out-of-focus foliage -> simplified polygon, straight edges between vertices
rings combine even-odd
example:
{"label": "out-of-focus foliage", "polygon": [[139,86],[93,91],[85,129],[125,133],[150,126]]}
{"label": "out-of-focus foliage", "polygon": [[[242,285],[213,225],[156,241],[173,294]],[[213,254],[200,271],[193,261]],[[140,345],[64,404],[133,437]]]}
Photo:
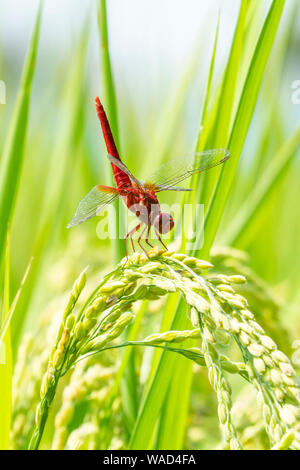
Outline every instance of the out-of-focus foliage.
{"label": "out-of-focus foliage", "polygon": [[[164,161],[195,148],[229,147],[233,155],[223,168],[198,176],[192,182],[194,191],[182,200],[182,194],[161,195],[160,201],[205,203],[204,249],[201,245],[202,227],[197,227],[192,249],[187,240],[171,240],[169,247],[208,258],[214,264],[213,272],[227,275],[243,274],[249,281],[237,289],[246,298],[258,322],[289,358],[292,354],[292,342],[300,337],[299,306],[300,215],[298,202],[300,197],[299,174],[300,106],[292,103],[292,82],[300,78],[298,67],[299,25],[298,1],[288,0],[237,2],[240,9],[233,28],[226,30],[232,39],[225,51],[221,42],[222,11],[214,10],[215,28],[201,33],[193,50],[186,51],[186,60],[179,73],[156,89],[147,75],[142,85],[145,99],[140,103],[134,93],[137,78],[133,63],[131,93],[122,80],[122,71],[109,52],[115,24],[110,24],[110,3],[102,0],[92,5],[82,31],[74,32],[71,52],[60,61],[53,55],[48,57],[42,40],[38,41],[38,16],[21,84],[22,63],[12,63],[11,53],[0,43],[0,79],[12,84],[7,105],[0,104],[1,253],[5,254],[6,227],[10,223],[10,269],[2,256],[0,291],[1,323],[18,288],[31,256],[35,256],[10,326],[12,353],[14,359],[13,408],[10,447],[26,449],[33,426],[42,378],[55,339],[66,297],[76,277],[88,265],[89,292],[114,267],[121,254],[123,242],[97,237],[99,217],[71,230],[66,229],[78,202],[96,183],[110,184],[110,171],[93,103],[96,93],[101,96],[117,134],[123,160],[137,176],[146,176]],[[216,402],[204,368],[193,365],[188,359],[167,351],[137,348],[115,350],[85,361],[62,378],[47,422],[41,448],[179,448],[208,449],[221,445]],[[148,299],[134,306],[135,322],[123,334],[122,339],[132,341],[144,338],[154,332],[190,329],[184,306],[175,294],[166,299]],[[255,401],[249,398],[247,385],[238,377],[233,377],[233,394],[236,398],[232,416],[242,443],[247,448],[268,448],[267,436]],[[5,379],[7,405],[1,403],[10,415],[11,371],[5,377],[0,363],[0,380]],[[8,429],[1,433],[0,447],[8,447]],[[115,421],[112,427],[106,412],[113,406]],[[48,17],[41,13],[40,40]],[[232,344],[222,346],[240,359]],[[181,346],[187,348],[196,344],[189,340]],[[114,218],[110,219],[109,230],[114,231]],[[178,226],[183,222],[179,213],[176,218]],[[37,14],[32,10],[32,28]],[[121,226],[125,211],[120,208]],[[201,15],[201,1],[195,14]],[[43,74],[44,67],[52,76]]]}

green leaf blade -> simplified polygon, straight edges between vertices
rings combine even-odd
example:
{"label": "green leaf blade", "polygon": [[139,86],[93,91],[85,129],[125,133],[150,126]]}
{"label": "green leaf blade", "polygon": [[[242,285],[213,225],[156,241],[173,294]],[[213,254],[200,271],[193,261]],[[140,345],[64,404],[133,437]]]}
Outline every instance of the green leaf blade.
{"label": "green leaf blade", "polygon": [[37,55],[41,17],[41,5],[38,12],[32,37],[30,43],[29,49],[23,70],[22,77],[14,109],[8,134],[5,143],[3,154],[3,162],[1,174],[0,201],[0,262],[3,255],[5,244],[5,235],[7,231],[8,224],[12,217],[14,204],[16,197],[20,176],[22,168],[27,130],[32,82],[34,74]]}

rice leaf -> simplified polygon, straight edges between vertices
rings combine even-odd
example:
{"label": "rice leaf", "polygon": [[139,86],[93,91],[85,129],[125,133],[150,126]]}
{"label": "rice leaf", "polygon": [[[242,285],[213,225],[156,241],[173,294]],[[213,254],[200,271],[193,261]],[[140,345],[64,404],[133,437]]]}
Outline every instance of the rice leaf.
{"label": "rice leaf", "polygon": [[[243,48],[246,26],[246,20],[249,9],[249,2],[242,0],[240,8],[239,15],[229,56],[225,70],[223,75],[223,79],[219,97],[216,101],[215,108],[213,113],[207,124],[204,121],[204,126],[207,131],[203,133],[203,137],[198,143],[196,150],[201,150],[204,145],[208,148],[226,148],[228,140],[228,136],[231,126],[234,113],[234,106],[237,99],[238,88],[237,86],[240,76]],[[201,191],[198,197],[201,202],[205,204],[209,202],[214,185],[215,185],[218,172],[213,171],[206,174],[200,187]],[[197,184],[199,177],[195,179]]]}
{"label": "rice leaf", "polygon": [[[231,136],[231,142],[241,151],[247,132],[255,105],[259,89],[260,80],[253,80],[253,75],[262,77],[272,46],[282,11],[284,2],[278,7],[279,3],[273,2],[266,20],[252,60],[251,65],[245,85]],[[150,387],[141,405],[140,410],[130,443],[130,449],[140,449],[147,448],[153,435],[153,430],[157,419],[162,408],[163,404],[173,372],[173,364],[166,359],[168,353],[164,352],[161,357],[158,367]],[[180,306],[176,312],[172,325],[172,329],[184,328],[182,314]],[[241,16],[243,24],[246,11],[246,6],[242,4]],[[224,206],[224,200],[216,202],[218,211],[220,204],[222,208],[219,218],[221,217]],[[244,126],[244,134],[241,136],[238,130],[240,124]],[[217,186],[221,188],[222,182],[221,177]],[[221,133],[224,139],[227,132]],[[207,229],[205,233],[207,247]],[[222,172],[228,167],[224,166]]]}
{"label": "rice leaf", "polygon": [[215,192],[211,201],[205,221],[205,242],[202,250],[197,250],[197,254],[201,253],[204,258],[208,256],[212,245],[214,241],[236,171],[241,152],[243,148],[251,120],[254,111],[261,82],[265,69],[275,38],[285,2],[284,0],[273,0],[266,18],[253,56],[244,87],[229,141],[228,146],[232,156],[230,160],[222,168]]}
{"label": "rice leaf", "polygon": [[[107,13],[106,0],[98,0],[98,22],[99,28],[100,48],[101,70],[101,101],[103,102],[111,127],[112,131],[119,153],[121,154],[120,144],[119,140],[117,107],[115,90],[109,50],[109,43],[107,19]],[[110,230],[117,235],[112,241],[113,245],[115,261],[119,262],[125,255],[123,239],[119,238],[118,234],[123,232],[122,227],[124,224],[124,216],[119,214],[119,205],[116,201],[115,206],[114,216],[109,219]]]}
{"label": "rice leaf", "polygon": [[12,116],[10,125],[3,152],[1,174],[0,197],[0,262],[2,257],[5,245],[5,236],[7,232],[8,222],[12,220],[14,203],[16,198],[21,171],[25,148],[31,93],[31,89],[35,68],[37,53],[41,16],[41,4],[37,14],[35,25],[23,71],[20,85]]}
{"label": "rice leaf", "polygon": [[260,212],[261,212],[279,183],[286,175],[289,165],[295,154],[300,142],[300,129],[298,129],[283,145],[273,159],[268,167],[263,173],[250,194],[242,205],[229,227],[228,233],[224,235],[224,242],[230,245],[242,244],[250,233],[252,225],[257,219]]}
{"label": "rice leaf", "polygon": [[[28,327],[31,321],[34,325],[36,319],[28,314],[30,303],[39,289],[39,285],[44,282],[43,271],[43,262],[58,245],[55,245],[59,233],[67,234],[66,224],[70,219],[70,214],[65,213],[66,194],[73,194],[70,189],[72,182],[71,177],[78,154],[78,146],[83,130],[82,122],[84,97],[83,99],[84,79],[83,71],[85,67],[86,50],[88,39],[88,30],[86,24],[81,34],[79,42],[69,67],[69,72],[63,84],[63,91],[60,105],[62,110],[59,123],[59,128],[53,148],[50,152],[49,161],[49,167],[44,185],[45,190],[42,198],[38,229],[35,234],[33,249],[32,253],[35,260],[25,287],[23,296],[18,305],[14,316],[12,337],[13,345],[17,344],[25,322]],[[77,204],[72,195],[72,205]],[[55,188],[55,191],[47,191],[47,188]]]}
{"label": "rice leaf", "polygon": [[[1,419],[0,434],[0,450],[7,450],[9,447],[9,437],[11,425],[12,395],[12,356],[10,336],[10,332],[8,328],[5,335],[1,335],[0,342],[0,377],[1,389],[0,412]],[[9,236],[7,233],[7,239],[5,253],[5,265],[4,288],[3,296],[4,302],[3,314],[1,320],[1,330],[5,321],[9,314],[9,301],[10,279],[10,271]]]}
{"label": "rice leaf", "polygon": [[179,450],[183,449],[186,430],[188,413],[190,402],[190,396],[193,377],[192,368],[192,363],[187,361],[183,356],[176,361],[176,366],[174,370],[176,370],[171,379],[170,387],[165,400],[159,423],[158,433],[155,448],[160,450],[169,449]]}
{"label": "rice leaf", "polygon": [[[168,393],[168,402],[172,403],[176,400],[178,393],[178,383],[187,383],[184,394],[182,390],[182,399],[178,401],[176,407],[169,406],[162,409],[158,434],[158,439],[157,444],[159,449],[168,448],[172,445],[168,439],[174,438],[175,433],[177,437],[176,442],[176,449],[182,448],[186,419],[186,415],[189,399],[190,384],[192,379],[192,370],[190,365],[187,365],[183,359],[176,362],[176,368],[172,372],[171,377],[176,375],[177,379],[174,383],[172,378]],[[241,53],[241,47],[245,21],[248,8],[247,2],[242,2],[239,18],[233,43],[224,79],[222,92],[220,96],[219,106],[222,111],[228,113],[224,118],[216,123],[216,128],[217,138],[225,141],[228,131],[234,99],[235,88],[234,84],[236,80]],[[211,90],[211,83],[212,79],[218,34],[218,28],[217,26],[216,34],[212,56],[204,112],[205,114],[207,108],[208,96]],[[157,393],[157,408],[162,407],[163,395],[162,387],[158,385],[160,393]],[[181,301],[175,313],[175,318],[184,315]],[[139,432],[140,436],[147,437],[143,428]],[[168,308],[165,312],[169,318],[172,311]],[[150,393],[156,394],[153,387],[148,392],[148,400]],[[152,416],[154,415],[153,403],[151,404]],[[162,361],[157,367],[163,367]],[[132,440],[131,445],[137,445]],[[198,196],[192,194],[193,199]],[[163,391],[166,393],[165,386]],[[151,385],[155,386],[156,382]],[[167,365],[164,367],[172,367]]]}

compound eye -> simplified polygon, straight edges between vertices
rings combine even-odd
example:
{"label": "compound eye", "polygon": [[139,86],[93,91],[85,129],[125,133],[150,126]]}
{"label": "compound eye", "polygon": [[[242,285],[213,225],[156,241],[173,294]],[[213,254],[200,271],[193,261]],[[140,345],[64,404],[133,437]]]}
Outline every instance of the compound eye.
{"label": "compound eye", "polygon": [[167,233],[171,230],[172,230],[174,226],[174,222],[172,217],[170,214],[166,213],[162,213],[159,215],[158,226],[159,233],[163,234]]}

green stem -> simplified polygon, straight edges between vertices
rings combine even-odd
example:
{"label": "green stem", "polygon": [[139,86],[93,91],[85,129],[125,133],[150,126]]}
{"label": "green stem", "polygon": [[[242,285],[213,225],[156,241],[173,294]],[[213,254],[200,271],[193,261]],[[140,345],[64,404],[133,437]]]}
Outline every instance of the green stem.
{"label": "green stem", "polygon": [[60,375],[55,378],[54,385],[50,388],[48,392],[43,399],[40,404],[41,414],[39,423],[36,427],[31,438],[28,448],[28,450],[38,450],[39,445],[43,435],[44,430],[48,417],[50,407],[54,399]]}
{"label": "green stem", "polygon": [[[101,52],[100,51],[101,67],[102,96],[101,100],[104,104],[117,148],[120,152],[118,125],[117,106],[115,90],[111,64],[109,49],[109,43],[107,23],[107,13],[106,0],[99,0],[98,7],[98,20],[100,44]],[[120,218],[119,204],[115,202],[115,212],[114,217],[109,220],[111,233],[115,233],[116,237],[112,240],[113,244],[115,260],[118,263],[125,255],[124,245],[123,240],[119,238],[124,220]]]}

